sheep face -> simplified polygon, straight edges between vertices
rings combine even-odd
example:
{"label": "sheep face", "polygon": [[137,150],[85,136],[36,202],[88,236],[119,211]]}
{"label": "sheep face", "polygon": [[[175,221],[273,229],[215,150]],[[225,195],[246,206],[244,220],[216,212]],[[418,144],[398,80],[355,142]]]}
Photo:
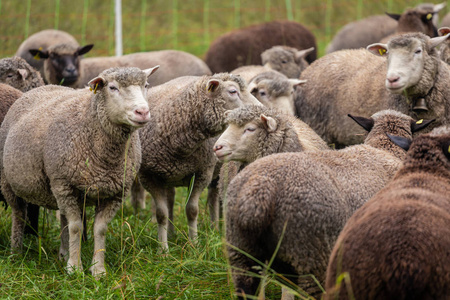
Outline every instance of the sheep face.
{"label": "sheep face", "polygon": [[387,72],[385,81],[385,85],[388,90],[395,94],[399,94],[408,89],[418,84],[422,80],[424,76],[433,76],[424,72],[425,68],[432,72],[433,67],[432,64],[436,63],[435,58],[430,56],[435,54],[434,48],[446,40],[450,35],[430,39],[426,36],[419,33],[407,34],[392,39],[387,45],[378,43],[370,45],[366,48],[373,53],[380,56],[387,55]]}
{"label": "sheep face", "polygon": [[242,106],[251,104],[256,105],[261,105],[257,99],[245,88],[245,85],[240,85],[237,81],[229,80],[223,81],[219,79],[210,79],[207,84],[207,90],[211,98],[220,99],[224,100],[223,108],[226,110],[231,110]]}
{"label": "sheep face", "polygon": [[284,79],[272,80],[268,79],[259,81],[257,80],[259,76],[254,78],[257,79],[250,82],[248,89],[252,95],[265,106],[270,108],[274,108],[279,110],[284,113],[291,115],[295,115],[294,92],[296,86],[306,82],[307,81],[295,79]]}
{"label": "sheep face", "polygon": [[230,123],[228,127],[216,142],[213,149],[217,158],[221,161],[239,161],[244,163],[248,163],[252,162],[262,155],[258,151],[260,141],[264,141],[266,136],[276,131],[278,126],[277,121],[273,118],[261,114],[259,117],[244,124],[240,124]]}
{"label": "sheep face", "polygon": [[80,56],[87,53],[92,49],[93,45],[85,45],[87,46],[75,48],[74,46],[63,44],[50,47],[46,50],[34,49],[28,51],[37,59],[46,59],[44,66],[46,81],[53,84],[70,85],[76,82],[80,75],[79,70]]}
{"label": "sheep face", "polygon": [[146,96],[148,87],[147,78],[160,67],[159,66],[139,72],[136,72],[137,68],[130,68],[130,71],[134,69],[134,73],[127,74],[127,77],[118,78],[114,72],[103,72],[97,77],[93,79],[89,82],[89,86],[94,93],[100,93],[102,99],[104,99],[106,112],[110,121],[115,124],[125,125],[135,127],[143,127],[150,119],[150,114],[147,97]]}
{"label": "sheep face", "polygon": [[304,58],[316,48],[312,47],[304,50],[298,50],[294,48],[283,46],[275,46],[261,53],[262,64],[270,69],[275,70],[285,75],[289,78],[298,78],[303,70],[309,65]]}
{"label": "sheep face", "polygon": [[15,70],[10,68],[5,69],[0,66],[0,82],[14,87],[20,90],[23,86],[25,82],[25,81],[29,75],[29,71],[24,68],[20,68]]}

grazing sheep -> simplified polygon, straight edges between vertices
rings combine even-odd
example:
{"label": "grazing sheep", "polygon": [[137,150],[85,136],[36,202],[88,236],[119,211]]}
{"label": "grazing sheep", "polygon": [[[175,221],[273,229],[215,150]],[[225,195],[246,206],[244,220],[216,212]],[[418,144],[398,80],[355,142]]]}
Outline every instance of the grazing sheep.
{"label": "grazing sheep", "polygon": [[289,21],[274,21],[260,24],[259,24],[240,29],[234,30],[219,37],[212,43],[205,56],[205,61],[213,73],[224,72],[228,72],[244,65],[262,65],[260,54],[264,51],[273,46],[282,45],[293,47],[299,49],[307,49],[313,47],[316,49],[307,56],[307,61],[310,63],[316,59],[317,53],[317,47],[314,35],[305,27],[297,22]]}
{"label": "grazing sheep", "polygon": [[46,29],[38,32],[28,37],[19,47],[15,55],[21,57],[27,61],[27,63],[40,72],[42,77],[44,78],[44,74],[43,61],[35,58],[29,51],[31,49],[40,49],[45,51],[51,46],[59,44],[69,44],[77,48],[79,45],[77,41],[73,36],[66,32],[58,30],[50,29]]}
{"label": "grazing sheep", "polygon": [[[385,37],[394,33],[398,23],[390,17],[386,15],[374,15],[358,21],[352,22],[344,26],[333,38],[333,39],[327,47],[326,54],[344,49],[353,49],[364,48],[373,43],[377,43]],[[424,10],[433,14],[433,23],[436,28],[438,25],[438,14],[445,6],[445,2],[435,5],[431,4],[420,4],[415,8]]]}
{"label": "grazing sheep", "polygon": [[248,87],[249,92],[253,95],[264,105],[268,107],[275,108],[289,115],[295,116],[296,111],[294,101],[294,93],[295,87],[306,82],[305,80],[289,79],[284,75],[276,71],[269,71],[261,73],[250,80]]}
{"label": "grazing sheep", "polygon": [[[301,86],[296,89],[295,103],[298,117],[306,123],[329,143],[333,143],[338,147],[360,143],[362,139],[363,132],[344,117],[346,112],[357,115],[369,115],[383,109],[391,108],[419,119],[437,119],[436,125],[450,124],[450,87],[448,83],[450,79],[450,73],[446,64],[440,60],[436,46],[447,40],[448,36],[431,38],[421,33],[410,33],[391,39],[387,45],[381,44],[375,44],[368,47],[375,55],[364,49],[354,50],[343,50],[326,55],[309,66],[302,74],[300,78],[307,80],[307,84]],[[390,54],[380,56],[386,52]]]}
{"label": "grazing sheep", "polygon": [[26,202],[53,209],[59,209],[61,213],[61,241],[60,254],[62,258],[69,254],[67,268],[69,272],[83,269],[80,257],[80,242],[83,226],[81,215],[85,205],[96,206],[94,226],[94,252],[91,269],[92,274],[97,277],[104,273],[105,239],[108,224],[120,206],[123,194],[128,192],[140,166],[141,156],[139,137],[136,129],[147,123],[150,117],[148,102],[145,98],[147,77],[158,68],[143,70],[136,68],[114,68],[104,71],[89,84],[93,92],[88,89],[78,90],[52,85],[41,87],[26,93],[14,103],[8,112],[0,130],[1,184],[2,193],[12,209],[12,226],[11,243],[13,251],[20,251],[22,245],[24,222],[26,215]]}
{"label": "grazing sheep", "polygon": [[303,50],[299,50],[295,48],[284,46],[275,46],[263,52],[261,55],[262,64],[268,67],[273,70],[277,71],[283,74],[289,78],[299,78],[301,73],[309,64],[305,58],[309,53],[313,52],[315,48],[313,47]]}
{"label": "grazing sheep", "polygon": [[158,224],[158,238],[164,251],[168,251],[167,231],[173,231],[173,211],[175,187],[180,186],[189,186],[193,176],[195,176],[190,198],[186,206],[186,212],[189,228],[189,237],[194,241],[197,236],[197,221],[199,196],[203,190],[211,181],[217,160],[213,151],[214,137],[220,134],[225,128],[224,115],[225,111],[239,107],[245,104],[260,104],[247,90],[245,84],[240,77],[225,73],[221,73],[210,76],[183,76],[149,90],[148,100],[152,105],[151,110],[152,118],[148,125],[140,130],[140,134],[142,149],[142,162],[139,174],[139,180],[144,188],[151,193],[156,204],[156,216]]}
{"label": "grazing sheep", "polygon": [[433,22],[433,14],[428,11],[419,9],[409,9],[400,15],[396,14],[387,14],[392,18],[396,19],[398,22],[396,29],[392,34],[385,37],[379,42],[383,43],[387,43],[389,40],[398,35],[410,32],[421,32],[431,37],[435,37],[438,36],[437,30]]}
{"label": "grazing sheep", "polygon": [[[52,52],[60,53],[61,51],[58,45],[58,48],[52,48],[47,51],[40,51],[35,49],[33,53],[38,53],[41,58],[48,58],[44,64],[46,80],[51,83],[55,84],[59,84],[63,77],[65,79],[62,85],[67,85],[76,88],[82,88],[86,86],[91,79],[95,77],[104,70],[111,67],[132,67],[147,68],[158,64],[163,69],[149,79],[149,83],[152,87],[158,85],[177,77],[188,75],[198,76],[203,75],[210,75],[211,72],[206,64],[202,60],[191,54],[182,51],[168,50],[138,53],[130,54],[118,57],[93,57],[80,60],[78,69],[79,77],[76,81],[68,81],[64,76],[63,68],[57,69],[53,67],[55,54],[51,55]],[[79,52],[88,52],[83,48],[81,49],[65,45],[65,51],[70,59],[77,61]],[[71,65],[69,63],[66,69]]]}
{"label": "grazing sheep", "polygon": [[13,57],[0,59],[0,83],[4,83],[9,85],[21,91],[22,92],[26,92],[34,88],[44,85],[44,82],[39,72],[29,65],[25,60],[19,57],[15,56]]}
{"label": "grazing sheep", "polygon": [[[37,49],[30,49],[29,52],[37,58],[45,60],[43,64],[44,76],[45,81],[49,84],[54,84],[72,87],[77,87],[77,82],[82,78],[80,67],[81,56],[89,52],[93,48],[93,44],[80,47],[78,47],[71,44],[57,44],[49,47],[45,50]],[[115,65],[110,65],[110,67],[115,67]],[[100,73],[99,71],[96,76]]]}
{"label": "grazing sheep", "polygon": [[241,295],[255,295],[260,279],[249,274],[257,263],[250,256],[261,262],[270,261],[278,244],[280,243],[271,267],[278,273],[294,276],[302,289],[314,296],[320,294],[319,288],[308,274],[315,276],[320,283],[324,282],[328,258],[338,234],[351,214],[362,205],[389,181],[400,166],[406,151],[397,146],[387,137],[386,132],[412,139],[412,132],[421,129],[430,123],[424,121],[416,123],[411,117],[392,110],[377,112],[371,118],[351,117],[369,132],[363,145],[355,145],[339,151],[322,151],[274,154],[257,160],[245,167],[230,183],[227,194],[228,206],[226,212],[226,237],[228,244],[228,257],[231,267],[236,290]]}
{"label": "grazing sheep", "polygon": [[[430,134],[417,137],[410,146],[405,162],[389,184],[381,190],[357,211],[350,218],[338,238],[331,255],[326,277],[327,299],[448,299],[450,288],[450,133],[450,126],[442,126],[433,130]],[[337,278],[343,272],[347,273],[351,282],[352,298],[347,293],[349,287],[344,279],[340,287],[334,288]],[[407,148],[411,142],[398,139]]]}

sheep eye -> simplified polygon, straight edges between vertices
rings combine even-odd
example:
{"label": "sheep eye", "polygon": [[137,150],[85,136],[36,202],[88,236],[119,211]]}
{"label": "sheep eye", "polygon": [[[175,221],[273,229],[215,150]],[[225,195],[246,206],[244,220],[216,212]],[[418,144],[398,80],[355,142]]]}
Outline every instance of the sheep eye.
{"label": "sheep eye", "polygon": [[419,54],[423,51],[421,49],[417,49],[415,52],[415,54]]}
{"label": "sheep eye", "polygon": [[264,91],[260,91],[260,96],[262,97],[266,96],[266,92]]}
{"label": "sheep eye", "polygon": [[11,73],[7,74],[8,79],[9,78],[12,78],[14,76],[12,75],[14,74]]}
{"label": "sheep eye", "polygon": [[109,86],[110,90],[113,91],[118,91],[118,88],[115,86],[111,86],[113,85]]}
{"label": "sheep eye", "polygon": [[146,82],[144,88],[145,86],[145,89],[149,88],[149,86],[150,86],[148,82]]}
{"label": "sheep eye", "polygon": [[229,90],[229,93],[232,94],[236,94],[237,92],[237,90],[236,89],[233,89]]}
{"label": "sheep eye", "polygon": [[246,129],[245,127],[244,133],[249,132],[254,132],[255,130],[255,128],[251,127],[247,127]]}
{"label": "sheep eye", "polygon": [[285,64],[288,62],[286,60],[282,60],[282,63]]}

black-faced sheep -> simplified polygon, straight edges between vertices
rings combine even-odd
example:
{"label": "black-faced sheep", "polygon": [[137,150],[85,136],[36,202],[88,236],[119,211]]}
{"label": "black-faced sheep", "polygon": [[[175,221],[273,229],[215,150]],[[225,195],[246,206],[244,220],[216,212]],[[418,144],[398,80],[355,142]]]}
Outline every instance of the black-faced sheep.
{"label": "black-faced sheep", "polygon": [[[273,21],[235,30],[225,34],[219,37],[212,43],[205,56],[205,61],[213,73],[224,72],[229,72],[241,66],[248,65],[261,65],[261,53],[273,46],[282,45],[293,47],[299,49],[307,49],[313,47],[317,49],[317,47],[314,35],[305,27],[297,22],[289,21]],[[317,53],[315,50],[308,55],[306,59],[310,63],[316,59]]]}
{"label": "black-faced sheep", "polygon": [[275,108],[287,114],[294,116],[296,113],[294,101],[294,95],[295,87],[306,82],[307,81],[296,79],[289,79],[284,75],[276,71],[268,71],[259,74],[250,80],[248,87],[249,92],[253,95],[266,107]]}
{"label": "black-faced sheep", "polygon": [[[336,239],[348,218],[390,180],[400,166],[406,151],[397,146],[387,137],[386,133],[412,138],[412,132],[430,124],[424,121],[417,123],[410,117],[395,111],[387,110],[375,114],[369,119],[358,117],[353,117],[361,126],[370,131],[365,140],[365,144],[352,146],[339,151],[323,151],[275,154],[258,159],[243,169],[230,183],[227,194],[226,229],[226,239],[228,243],[228,258],[231,265],[236,291],[241,295],[255,295],[260,281],[259,277],[249,274],[257,264],[250,256],[261,262],[270,261],[274,255],[272,267],[277,273],[294,276],[303,290],[317,296],[321,292],[311,277],[312,274],[323,285],[329,255]],[[275,249],[280,242],[278,250],[275,255]]]}
{"label": "black-faced sheep", "polygon": [[220,134],[225,128],[225,111],[240,107],[246,104],[260,104],[247,90],[244,82],[237,76],[225,73],[221,73],[210,76],[186,76],[178,78],[153,88],[149,90],[148,99],[152,105],[151,110],[152,118],[148,125],[140,130],[140,134],[142,149],[142,164],[139,173],[139,179],[143,187],[150,192],[156,205],[156,216],[158,223],[158,239],[163,250],[168,251],[167,232],[173,230],[172,220],[175,190],[175,186],[190,186],[191,177],[195,176],[190,198],[186,206],[186,212],[189,228],[189,237],[194,241],[197,236],[197,226],[198,204],[200,194],[206,186],[210,183],[217,160],[213,151],[214,137]]}
{"label": "black-faced sheep", "polygon": [[139,137],[136,129],[147,123],[150,117],[148,101],[146,100],[147,78],[157,67],[142,71],[137,68],[114,68],[106,70],[90,82],[91,89],[75,90],[65,87],[51,85],[38,88],[26,93],[14,103],[8,112],[0,130],[1,184],[2,193],[12,209],[12,226],[11,245],[13,250],[18,251],[22,248],[23,229],[26,216],[26,202],[53,209],[59,209],[61,213],[61,240],[60,255],[65,258],[68,252],[67,268],[69,272],[82,269],[80,254],[80,242],[83,225],[81,216],[84,205],[96,207],[94,226],[94,252],[91,270],[92,274],[97,277],[104,273],[105,239],[108,224],[120,207],[123,192],[128,192],[140,166],[141,156]]}
{"label": "black-faced sheep", "polygon": [[[333,39],[328,46],[326,52],[329,53],[344,49],[353,49],[364,48],[373,43],[377,43],[385,37],[394,33],[398,24],[394,19],[386,15],[374,15],[358,21],[352,22],[344,26],[333,38]],[[437,5],[429,4],[420,4],[415,8],[424,10],[432,14],[433,25],[437,28],[438,24],[438,14],[445,6],[445,2]]]}
{"label": "black-faced sheep", "polygon": [[435,26],[433,22],[433,13],[426,10],[418,9],[409,9],[400,15],[396,14],[387,14],[392,18],[396,19],[398,22],[396,29],[392,34],[387,36],[380,40],[381,43],[386,43],[392,38],[398,35],[410,32],[421,32],[431,37],[435,37],[438,36],[437,28]]}
{"label": "black-faced sheep", "polygon": [[19,57],[15,56],[15,57],[0,59],[0,83],[7,84],[23,92],[26,92],[34,88],[44,85],[44,82],[39,72],[32,67],[23,59]]}
{"label": "black-faced sheep", "polygon": [[[149,78],[149,85],[154,86],[161,84],[177,77],[190,75],[195,76],[210,75],[211,72],[206,64],[199,58],[191,54],[182,51],[168,50],[156,51],[130,54],[117,57],[91,57],[80,60],[77,69],[80,77],[75,81],[68,82],[65,78],[63,84],[75,88],[84,88],[90,80],[95,77],[104,70],[111,67],[131,67],[148,68],[157,64],[161,66],[161,70],[153,76]],[[56,48],[50,48],[47,52],[35,50],[41,58],[48,58],[44,64],[46,81],[58,85],[64,76],[64,68],[54,68],[53,66],[58,60],[62,53],[61,44]],[[64,45],[64,51],[68,53],[66,61],[68,62],[65,68],[67,69],[71,60],[77,61],[81,51],[86,52],[85,47],[81,49]]]}
{"label": "black-faced sheep", "polygon": [[[47,83],[72,87],[78,87],[77,84],[83,78],[80,69],[81,56],[89,52],[93,48],[93,44],[80,47],[78,47],[71,44],[57,44],[49,47],[45,50],[37,49],[30,49],[29,52],[36,58],[45,60],[43,64],[44,78]],[[115,67],[115,65],[111,65],[108,67]],[[96,76],[100,73],[99,71]]]}
{"label": "black-faced sheep", "polygon": [[[450,131],[450,127],[444,126],[434,129],[431,133],[417,137],[410,146],[405,162],[390,183],[373,197],[350,218],[339,236],[331,255],[326,278],[327,299],[448,299],[450,290]],[[335,286],[337,277],[346,272],[346,277],[339,286]],[[410,143],[401,142],[407,147]],[[350,289],[353,295],[348,295]]]}
{"label": "black-faced sheep", "polygon": [[44,79],[44,74],[43,61],[38,59],[33,58],[36,56],[30,53],[29,50],[34,49],[40,49],[45,51],[51,46],[59,44],[68,44],[73,46],[77,48],[79,45],[77,41],[73,36],[66,32],[60,30],[49,29],[38,32],[28,37],[19,47],[15,55],[21,57],[27,61],[27,63],[40,72],[41,75]]}
{"label": "black-faced sheep", "polygon": [[447,40],[448,36],[432,38],[420,33],[411,33],[396,37],[387,44],[373,44],[369,48],[375,55],[364,49],[354,50],[343,50],[326,55],[309,66],[302,74],[300,78],[307,80],[307,83],[297,88],[295,103],[298,116],[329,143],[333,143],[338,147],[359,143],[363,140],[361,130],[345,117],[347,112],[356,115],[370,115],[380,110],[389,108],[397,110],[419,119],[437,119],[436,124],[450,124],[450,87],[448,83],[450,79],[450,73],[446,64],[440,60],[436,46]]}

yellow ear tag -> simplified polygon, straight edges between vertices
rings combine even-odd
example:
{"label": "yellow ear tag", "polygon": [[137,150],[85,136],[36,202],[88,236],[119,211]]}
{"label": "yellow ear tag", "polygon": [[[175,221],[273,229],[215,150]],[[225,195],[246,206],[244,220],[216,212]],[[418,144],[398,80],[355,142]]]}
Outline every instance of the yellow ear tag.
{"label": "yellow ear tag", "polygon": [[449,154],[450,152],[450,147],[449,145],[448,152]]}
{"label": "yellow ear tag", "polygon": [[98,87],[98,82],[95,86],[94,90],[90,87],[90,91],[94,91],[94,92],[95,95]]}
{"label": "yellow ear tag", "polygon": [[213,88],[213,87],[212,83],[208,88],[208,92],[211,92]]}
{"label": "yellow ear tag", "polygon": [[432,18],[432,14],[430,13],[426,16],[427,20],[431,20]]}
{"label": "yellow ear tag", "polygon": [[419,120],[415,123],[417,124],[418,124],[418,125],[423,123],[423,119]]}
{"label": "yellow ear tag", "polygon": [[382,56],[386,53],[386,49],[380,48],[379,50],[379,54]]}
{"label": "yellow ear tag", "polygon": [[[40,60],[40,56],[38,51],[35,56],[33,58],[37,60]],[[37,50],[41,51],[42,49],[42,47],[41,47]]]}

